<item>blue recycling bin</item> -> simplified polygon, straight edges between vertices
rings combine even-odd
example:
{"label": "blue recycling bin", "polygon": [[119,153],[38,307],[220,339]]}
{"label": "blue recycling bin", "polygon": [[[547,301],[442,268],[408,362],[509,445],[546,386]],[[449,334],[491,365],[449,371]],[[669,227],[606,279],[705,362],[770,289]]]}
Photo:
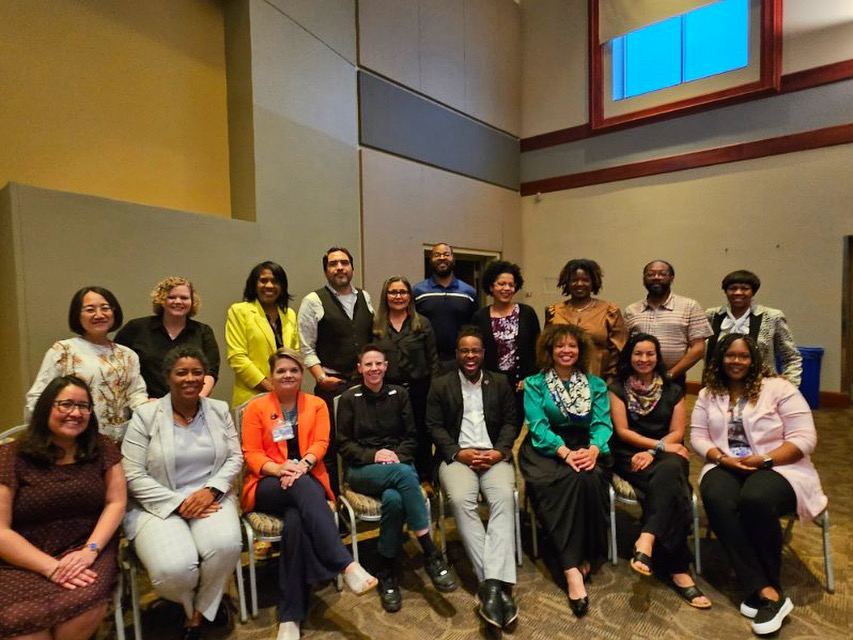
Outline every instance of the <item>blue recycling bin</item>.
{"label": "blue recycling bin", "polygon": [[799,389],[807,401],[811,409],[819,409],[820,380],[822,357],[825,350],[821,347],[801,347],[797,348],[802,356],[802,365],[803,371],[801,383]]}

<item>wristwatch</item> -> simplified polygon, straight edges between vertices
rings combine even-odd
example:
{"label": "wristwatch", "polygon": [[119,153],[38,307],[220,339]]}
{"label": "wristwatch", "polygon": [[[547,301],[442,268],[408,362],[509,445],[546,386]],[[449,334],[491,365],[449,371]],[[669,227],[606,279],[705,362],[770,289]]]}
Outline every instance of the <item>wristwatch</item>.
{"label": "wristwatch", "polygon": [[662,440],[658,440],[655,445],[654,447],[655,451],[655,456],[657,453],[661,453],[665,451],[665,444]]}
{"label": "wristwatch", "polygon": [[763,469],[772,469],[774,463],[771,457],[767,455],[763,456],[763,461],[761,467]]}
{"label": "wristwatch", "polygon": [[222,497],[224,495],[222,491],[213,487],[209,486],[205,487],[210,491],[213,496],[214,500],[214,501],[218,502]]}
{"label": "wristwatch", "polygon": [[99,554],[101,550],[96,542],[90,542],[83,546],[85,547],[83,548],[93,551],[97,554]]}

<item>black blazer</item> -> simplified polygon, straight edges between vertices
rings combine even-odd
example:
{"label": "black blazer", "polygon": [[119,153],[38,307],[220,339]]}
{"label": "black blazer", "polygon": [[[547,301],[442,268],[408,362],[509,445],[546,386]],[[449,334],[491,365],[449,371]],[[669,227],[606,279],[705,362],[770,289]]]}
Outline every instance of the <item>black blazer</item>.
{"label": "black blazer", "polygon": [[[519,356],[518,381],[539,372],[536,362],[536,341],[540,332],[540,325],[537,314],[531,306],[519,303],[519,317],[518,350]],[[484,368],[490,371],[498,372],[498,352],[497,345],[492,333],[490,313],[490,306],[477,310],[471,322],[481,329],[484,336],[484,345],[485,351]]]}
{"label": "black blazer", "polygon": [[[452,371],[432,381],[427,400],[426,427],[436,447],[437,460],[450,463],[461,448],[458,443],[463,415],[463,406],[461,384],[458,371]],[[495,450],[501,452],[507,461],[511,461],[513,444],[519,432],[516,424],[514,395],[505,375],[483,370],[482,390],[483,396],[483,405],[487,430]]]}

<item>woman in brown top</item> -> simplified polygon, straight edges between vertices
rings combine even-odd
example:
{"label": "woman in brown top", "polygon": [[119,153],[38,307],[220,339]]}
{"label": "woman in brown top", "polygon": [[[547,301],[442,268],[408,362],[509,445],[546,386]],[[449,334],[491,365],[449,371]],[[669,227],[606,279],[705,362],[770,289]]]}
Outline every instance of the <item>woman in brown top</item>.
{"label": "woman in brown top", "polygon": [[545,314],[545,325],[558,324],[567,324],[579,326],[585,331],[593,343],[593,349],[590,355],[589,373],[602,378],[609,383],[615,378],[619,355],[627,340],[626,328],[619,308],[609,302],[591,296],[598,294],[602,286],[603,274],[598,262],[588,259],[570,259],[560,272],[558,283],[567,300],[547,307]]}

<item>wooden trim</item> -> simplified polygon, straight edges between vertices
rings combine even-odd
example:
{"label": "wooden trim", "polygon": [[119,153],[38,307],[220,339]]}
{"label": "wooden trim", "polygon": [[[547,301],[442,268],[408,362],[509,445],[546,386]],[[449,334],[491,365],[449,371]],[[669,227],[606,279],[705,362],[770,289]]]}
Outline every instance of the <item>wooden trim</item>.
{"label": "wooden trim", "polygon": [[820,129],[684,154],[555,177],[522,183],[520,190],[522,196],[551,192],[678,171],[770,156],[849,143],[853,142],[853,123],[849,123]]}
{"label": "wooden trim", "polygon": [[781,76],[780,93],[787,93],[820,86],[853,78],[853,58]]}
{"label": "wooden trim", "polygon": [[[851,399],[848,393],[825,391],[819,391],[819,409],[844,409],[851,407]],[[697,395],[702,387],[701,382],[689,381],[686,384],[686,394]]]}
{"label": "wooden trim", "polygon": [[[813,88],[846,80],[853,79],[853,59],[849,59],[781,76],[778,95]],[[601,131],[595,131],[588,123],[520,139],[520,148],[522,153],[568,143],[592,137],[620,129],[624,129],[648,124],[651,120],[633,121]],[[726,105],[763,98],[765,94],[751,94],[730,99]],[[724,105],[717,103],[708,103],[690,111],[694,113],[712,110]],[[672,115],[687,115],[680,113]]]}

